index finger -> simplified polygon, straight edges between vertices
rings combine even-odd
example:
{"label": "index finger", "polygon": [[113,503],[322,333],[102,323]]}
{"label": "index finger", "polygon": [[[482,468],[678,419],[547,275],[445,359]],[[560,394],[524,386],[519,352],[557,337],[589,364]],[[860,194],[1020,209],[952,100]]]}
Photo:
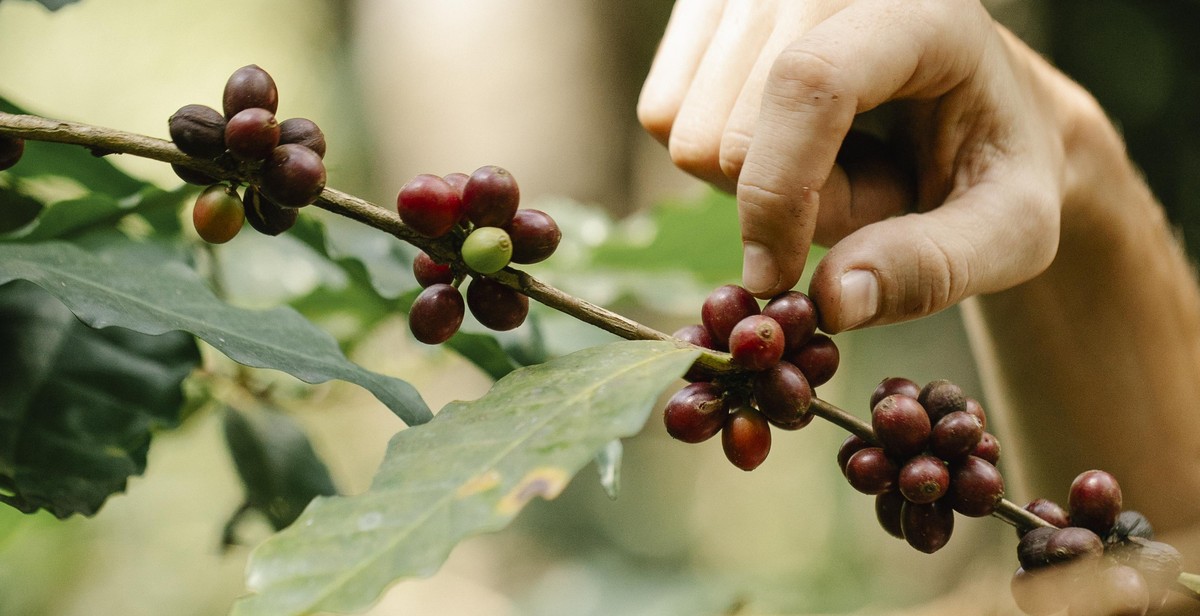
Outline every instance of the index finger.
{"label": "index finger", "polygon": [[981,6],[973,4],[895,0],[868,0],[852,4],[804,34],[777,57],[764,90],[761,112],[738,180],[737,197],[744,249],[743,286],[759,297],[769,297],[792,287],[799,280],[814,234],[821,193],[832,169],[840,144],[850,129],[855,115],[889,100],[917,95],[938,96],[964,80],[982,56],[981,37],[992,31],[991,19]]}

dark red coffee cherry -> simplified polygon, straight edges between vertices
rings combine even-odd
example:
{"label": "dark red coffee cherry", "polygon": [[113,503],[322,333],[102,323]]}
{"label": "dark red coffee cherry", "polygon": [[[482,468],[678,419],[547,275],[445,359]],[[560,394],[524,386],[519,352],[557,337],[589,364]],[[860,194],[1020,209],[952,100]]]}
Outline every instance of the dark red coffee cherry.
{"label": "dark red coffee cherry", "polygon": [[734,327],[742,320],[749,316],[759,314],[760,310],[756,299],[745,289],[736,285],[724,285],[711,292],[707,297],[701,308],[702,322],[709,331],[718,350],[728,350],[729,337]]}
{"label": "dark red coffee cherry", "polygon": [[256,65],[249,65],[238,69],[230,76],[226,83],[223,95],[223,110],[226,118],[231,118],[238,113],[249,108],[262,108],[273,114],[278,110],[278,92],[272,77],[267,72]]}
{"label": "dark red coffee cherry", "polygon": [[802,370],[812,386],[817,387],[829,381],[836,372],[840,361],[840,353],[835,343],[827,336],[823,334],[816,334],[798,350],[787,355],[785,359],[794,364]]}
{"label": "dark red coffee cherry", "polygon": [[876,518],[881,527],[890,535],[899,539],[904,539],[901,520],[903,504],[907,501],[899,491],[889,491],[876,496],[875,505]]}
{"label": "dark red coffee cherry", "polygon": [[952,534],[954,523],[953,510],[941,500],[925,504],[906,502],[902,505],[901,520],[901,527],[904,538],[909,545],[924,553],[931,554],[939,550],[947,544]]}
{"label": "dark red coffee cherry", "polygon": [[896,489],[899,471],[897,465],[884,453],[883,449],[876,447],[867,447],[852,454],[846,464],[845,471],[846,477],[851,486],[860,492],[870,495],[876,495]]}
{"label": "dark red coffee cherry", "polygon": [[861,450],[873,446],[860,437],[852,434],[845,439],[839,448],[837,456],[838,467],[845,477],[847,470],[847,466],[850,458],[856,453]]}
{"label": "dark red coffee cherry", "polygon": [[1001,453],[1001,448],[999,442],[994,435],[985,431],[979,443],[971,453],[972,456],[978,457],[994,465],[998,464]]}
{"label": "dark red coffee cherry", "polygon": [[20,159],[23,155],[25,143],[24,139],[20,138],[0,135],[0,170],[4,170],[13,167]]}
{"label": "dark red coffee cherry", "polygon": [[929,455],[919,455],[909,459],[900,470],[898,477],[898,484],[901,494],[910,502],[920,504],[929,503],[937,500],[946,494],[950,483],[950,473],[945,463],[939,458]]}
{"label": "dark red coffee cherry", "polygon": [[899,459],[906,459],[923,451],[929,440],[931,428],[928,416],[917,400],[903,395],[891,395],[880,401],[873,409],[871,421],[876,437],[889,455]]}
{"label": "dark red coffee cherry", "polygon": [[1104,552],[1103,543],[1099,536],[1087,529],[1073,526],[1054,530],[1048,537],[1045,545],[1046,559],[1050,566],[1063,563],[1087,560],[1099,560]]}
{"label": "dark red coffee cherry", "polygon": [[664,411],[664,424],[669,435],[678,440],[688,443],[698,443],[710,439],[723,429],[728,413],[728,409],[723,399],[724,390],[714,383],[701,382],[689,384],[679,391],[670,398]]}
{"label": "dark red coffee cherry", "polygon": [[780,362],[773,366],[754,375],[752,382],[754,397],[758,408],[774,426],[789,430],[795,430],[805,426],[812,421],[813,415],[810,411],[812,391],[801,371],[793,365],[786,362]]}
{"label": "dark red coffee cherry", "polygon": [[267,159],[279,143],[280,129],[275,117],[272,112],[262,108],[253,107],[241,111],[229,119],[225,127],[225,146],[233,157],[242,161],[261,161]]}
{"label": "dark red coffee cherry", "polygon": [[544,212],[532,209],[518,209],[512,220],[504,228],[508,233],[513,244],[512,262],[523,264],[531,264],[540,262],[553,255],[561,240],[562,234],[554,219]]}
{"label": "dark red coffee cherry", "polygon": [[1071,485],[1068,500],[1068,508],[1072,525],[1086,528],[1101,536],[1107,535],[1112,529],[1122,508],[1122,492],[1114,476],[1102,470],[1089,470],[1077,476]]}
{"label": "dark red coffee cherry", "polygon": [[1045,527],[1040,527],[1031,530],[1022,536],[1018,544],[1017,551],[1018,560],[1022,568],[1028,571],[1033,571],[1053,564],[1046,549],[1047,542],[1057,529]]}
{"label": "dark red coffee cherry", "polygon": [[729,346],[733,364],[750,371],[761,371],[777,364],[782,357],[785,343],[783,331],[779,324],[769,317],[760,314],[747,317],[734,326],[729,336]]}
{"label": "dark red coffee cherry", "polygon": [[292,228],[298,220],[299,213],[298,209],[283,207],[262,196],[259,190],[252,186],[248,186],[243,196],[243,204],[247,221],[256,231],[269,236],[276,236]]}
{"label": "dark red coffee cherry", "polygon": [[422,174],[413,178],[401,188],[397,200],[397,209],[402,221],[420,235],[432,238],[440,237],[446,234],[456,225],[463,214],[462,203],[458,191],[442,178],[431,174]]}
{"label": "dark red coffee cherry", "polygon": [[960,459],[970,454],[979,443],[983,435],[983,429],[978,419],[974,416],[965,411],[957,411],[946,415],[933,426],[930,437],[929,446],[931,453],[944,460],[951,461]]}
{"label": "dark red coffee cherry", "polygon": [[220,184],[211,186],[200,193],[193,209],[193,221],[195,229],[202,239],[213,244],[221,244],[229,241],[238,234],[245,221],[242,203],[237,194],[232,188]]}
{"label": "dark red coffee cherry", "polygon": [[909,379],[901,377],[890,377],[882,380],[873,393],[870,399],[870,409],[874,409],[878,402],[889,395],[898,394],[910,397],[916,399],[920,393],[921,387],[916,383]]}
{"label": "dark red coffee cherry", "polygon": [[226,149],[225,139],[226,119],[219,111],[203,105],[193,104],[182,107],[169,118],[168,129],[172,140],[181,151],[191,156],[208,159],[213,159],[224,153]]}
{"label": "dark red coffee cherry", "polygon": [[794,352],[808,342],[815,333],[818,319],[817,310],[814,303],[806,294],[794,291],[788,291],[774,297],[762,308],[762,314],[770,317],[780,324],[784,332],[785,344],[785,352]]}
{"label": "dark red coffee cherry", "polygon": [[326,170],[320,157],[309,148],[296,144],[284,144],[275,148],[263,166],[261,174],[261,190],[268,198],[280,205],[287,207],[301,207],[311,204],[321,195],[326,183]]}
{"label": "dark red coffee cherry", "polygon": [[219,179],[212,177],[183,165],[172,163],[171,167],[175,174],[186,183],[199,186],[209,186],[213,184],[219,183]]}
{"label": "dark red coffee cherry", "polygon": [[295,144],[307,147],[323,159],[327,146],[324,134],[316,123],[306,118],[290,118],[280,123],[280,144]]}
{"label": "dark red coffee cherry", "polygon": [[969,456],[951,467],[951,483],[950,488],[944,500],[956,511],[969,517],[983,517],[991,514],[1003,498],[1005,489],[1003,478],[995,466],[980,458],[973,456]]}
{"label": "dark red coffee cherry", "polygon": [[959,386],[945,379],[930,382],[920,392],[918,400],[930,415],[931,422],[935,423],[946,415],[952,412],[966,410],[966,397]]}
{"label": "dark red coffee cherry", "polygon": [[474,277],[468,286],[466,297],[467,306],[473,316],[484,326],[495,331],[506,331],[517,328],[524,322],[529,310],[529,301],[527,296],[492,279],[481,277]]}
{"label": "dark red coffee cherry", "polygon": [[425,251],[419,251],[413,260],[413,271],[415,279],[421,287],[428,287],[434,284],[449,284],[453,282],[454,274],[450,265],[436,262]]}
{"label": "dark red coffee cherry", "polygon": [[[694,345],[710,349],[714,348],[710,333],[703,325],[695,324],[682,327],[671,335],[679,339]],[[703,369],[694,366],[684,374],[683,378],[689,381],[701,381],[710,379],[711,375]]]}
{"label": "dark red coffee cherry", "polygon": [[1025,505],[1024,509],[1052,525],[1059,528],[1070,526],[1070,521],[1066,512],[1060,505],[1047,499],[1038,498]]}
{"label": "dark red coffee cherry", "polygon": [[513,218],[518,209],[520,198],[517,182],[508,171],[500,167],[492,165],[481,167],[472,173],[462,191],[463,206],[468,219],[477,226],[486,227],[505,227]]}
{"label": "dark red coffee cherry", "polygon": [[[464,173],[459,172],[455,172],[443,176],[443,179],[455,189],[461,198],[466,185],[470,178],[470,176]],[[464,221],[466,220],[464,211]]]}
{"label": "dark red coffee cherry", "polygon": [[726,418],[722,433],[722,446],[727,459],[736,467],[745,471],[750,471],[758,467],[766,458],[769,453],[771,445],[770,425],[765,417],[760,413],[747,407],[742,407],[729,414]]}
{"label": "dark red coffee cherry", "polygon": [[449,284],[435,284],[423,290],[414,301],[409,314],[409,327],[416,339],[426,344],[439,344],[446,341],[457,332],[465,315],[465,303],[459,290]]}
{"label": "dark red coffee cherry", "polygon": [[980,403],[973,398],[966,398],[965,405],[966,412],[976,417],[985,431],[987,427],[987,421],[985,412]]}

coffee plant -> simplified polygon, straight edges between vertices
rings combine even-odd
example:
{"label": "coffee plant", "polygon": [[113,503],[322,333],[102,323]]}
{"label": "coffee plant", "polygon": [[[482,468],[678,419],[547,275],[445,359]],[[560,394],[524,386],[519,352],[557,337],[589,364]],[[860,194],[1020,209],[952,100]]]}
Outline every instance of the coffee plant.
{"label": "coffee plant", "polygon": [[[0,385],[0,501],[23,512],[48,511],[56,516],[92,515],[144,468],[153,431],[178,426],[195,401],[185,398],[183,382],[201,366],[198,339],[243,366],[284,371],[309,384],[341,379],[365,387],[410,427],[396,434],[369,491],[341,497],[304,434],[285,415],[271,411],[271,392],[259,390],[250,403],[205,394],[224,409],[225,436],[247,493],[225,527],[224,542],[235,545],[244,513],[260,511],[278,532],[254,550],[247,574],[248,594],[232,608],[239,615],[351,612],[367,608],[395,581],[434,572],[455,545],[470,535],[503,528],[534,498],[554,499],[585,464],[598,459],[614,492],[614,443],[641,431],[660,396],[682,377],[691,382],[669,398],[663,415],[666,433],[688,444],[717,437],[729,462],[747,472],[765,463],[777,432],[798,432],[819,417],[849,431],[836,460],[851,488],[872,497],[882,530],[923,552],[937,552],[952,538],[956,516],[998,518],[1019,531],[1011,593],[1028,614],[1147,614],[1160,607],[1171,589],[1197,597],[1197,577],[1181,572],[1182,556],[1169,545],[1154,541],[1151,523],[1123,502],[1118,479],[1099,469],[1085,472],[1066,490],[1066,508],[1042,498],[1022,507],[1007,500],[999,464],[1001,449],[981,404],[952,382],[886,377],[871,396],[868,420],[833,406],[816,395],[842,363],[836,342],[817,331],[818,309],[804,293],[786,292],[762,304],[738,285],[718,286],[698,308],[700,322],[668,335],[553,287],[513,266],[550,260],[566,237],[549,213],[522,207],[517,179],[498,165],[445,175],[419,174],[400,187],[392,210],[325,186],[326,136],[312,119],[275,117],[287,102],[266,70],[248,65],[230,75],[219,110],[192,102],[164,120],[171,141],[32,115],[0,100],[0,302],[0,326],[9,356]],[[341,215],[414,247],[408,266],[418,287],[389,307],[406,312],[412,335],[423,344],[448,344],[497,379],[487,395],[432,412],[411,384],[351,363],[334,339],[290,307],[256,311],[232,306],[206,280],[197,259],[240,233],[244,223],[266,236],[288,233],[327,255],[320,224],[299,211],[309,206]],[[486,329],[504,331],[529,326],[530,299],[625,340],[551,358],[543,351],[509,352],[488,335],[459,331],[468,312]],[[205,187],[165,191],[121,173],[104,158],[123,153],[168,163],[185,182]],[[85,197],[49,204],[30,187],[46,176],[68,177],[86,190]],[[193,197],[191,224],[204,244],[156,237],[184,238],[179,206]]]}

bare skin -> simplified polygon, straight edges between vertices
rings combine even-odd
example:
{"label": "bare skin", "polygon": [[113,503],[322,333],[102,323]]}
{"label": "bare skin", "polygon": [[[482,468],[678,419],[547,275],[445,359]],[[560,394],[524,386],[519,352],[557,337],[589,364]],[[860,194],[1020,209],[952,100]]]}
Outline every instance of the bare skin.
{"label": "bare skin", "polygon": [[[1004,411],[1006,459],[1019,461],[1013,498],[1063,494],[1077,472],[1101,467],[1120,478],[1128,505],[1141,509],[1185,554],[1200,555],[1200,410],[1200,294],[1192,269],[1156,202],[1125,153],[1123,142],[1093,98],[993,21],[979,2],[888,0],[801,2],[679,0],[639,102],[639,117],[647,130],[667,146],[676,165],[736,194],[745,249],[743,282],[756,295],[766,298],[797,284],[812,242],[831,247],[814,272],[810,292],[823,312],[823,328],[834,332],[919,318],[969,299],[964,312],[994,408]],[[886,104],[902,121],[910,175],[878,164],[886,155],[837,158],[856,116]]]}

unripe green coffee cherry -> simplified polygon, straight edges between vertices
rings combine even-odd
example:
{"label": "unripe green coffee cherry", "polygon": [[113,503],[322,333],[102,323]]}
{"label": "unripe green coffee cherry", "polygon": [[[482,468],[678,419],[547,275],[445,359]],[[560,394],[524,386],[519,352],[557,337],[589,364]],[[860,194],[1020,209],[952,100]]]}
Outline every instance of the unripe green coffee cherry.
{"label": "unripe green coffee cherry", "polygon": [[472,270],[482,274],[492,274],[502,269],[509,264],[512,256],[512,244],[509,234],[502,229],[495,227],[478,227],[465,240],[462,246],[462,259]]}

